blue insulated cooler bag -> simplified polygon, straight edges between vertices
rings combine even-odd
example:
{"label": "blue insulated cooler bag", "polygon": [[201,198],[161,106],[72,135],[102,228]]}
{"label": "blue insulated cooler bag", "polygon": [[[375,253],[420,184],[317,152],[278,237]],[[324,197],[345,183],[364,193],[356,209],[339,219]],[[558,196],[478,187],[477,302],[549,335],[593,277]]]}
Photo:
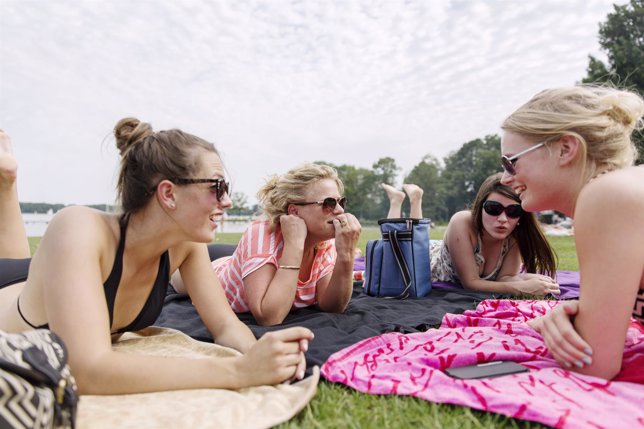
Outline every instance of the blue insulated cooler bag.
{"label": "blue insulated cooler bag", "polygon": [[397,219],[382,219],[378,221],[383,239],[368,241],[366,249],[366,258],[364,290],[367,295],[378,297],[387,297],[401,299],[422,297],[428,295],[431,289],[431,280],[429,226],[431,220],[423,219],[395,218]]}

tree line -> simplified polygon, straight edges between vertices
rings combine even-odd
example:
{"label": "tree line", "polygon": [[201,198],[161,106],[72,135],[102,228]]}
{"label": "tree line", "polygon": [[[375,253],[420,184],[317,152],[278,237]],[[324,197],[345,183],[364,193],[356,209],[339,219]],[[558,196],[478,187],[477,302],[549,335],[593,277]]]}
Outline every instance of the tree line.
{"label": "tree line", "polygon": [[[479,187],[485,178],[494,173],[500,171],[500,136],[491,135],[481,139],[476,139],[468,142],[441,160],[429,154],[422,158],[403,179],[403,183],[415,183],[424,190],[424,194],[422,207],[424,216],[439,222],[445,222],[457,211],[467,208],[474,199]],[[389,204],[386,194],[380,185],[383,183],[394,184],[401,169],[390,156],[376,160],[371,169],[361,168],[350,165],[331,165],[336,168],[345,186],[345,193],[348,203],[348,210],[362,220],[376,220],[386,216]],[[409,203],[406,199],[403,205],[403,214],[409,213]]]}

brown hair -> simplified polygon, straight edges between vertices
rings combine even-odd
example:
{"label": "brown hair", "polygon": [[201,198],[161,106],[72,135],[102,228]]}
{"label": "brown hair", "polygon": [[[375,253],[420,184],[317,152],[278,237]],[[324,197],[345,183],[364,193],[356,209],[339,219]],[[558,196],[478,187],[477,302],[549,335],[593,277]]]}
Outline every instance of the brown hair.
{"label": "brown hair", "polygon": [[[534,213],[523,211],[515,228],[511,234],[517,243],[523,263],[527,272],[534,273],[546,274],[552,277],[556,274],[557,259],[538,222]],[[491,193],[495,192],[513,200],[520,204],[520,198],[513,189],[501,183],[502,173],[497,173],[488,177],[480,187],[472,207],[472,226],[478,236],[483,230],[483,223],[482,219],[483,205]]]}
{"label": "brown hair", "polygon": [[179,177],[191,177],[199,167],[199,149],[218,154],[213,144],[200,138],[177,129],[155,132],[149,123],[142,122],[135,118],[128,117],[120,120],[113,129],[116,140],[116,145],[121,155],[120,171],[117,186],[117,193],[125,216],[143,208],[154,194],[158,183],[163,179]]}

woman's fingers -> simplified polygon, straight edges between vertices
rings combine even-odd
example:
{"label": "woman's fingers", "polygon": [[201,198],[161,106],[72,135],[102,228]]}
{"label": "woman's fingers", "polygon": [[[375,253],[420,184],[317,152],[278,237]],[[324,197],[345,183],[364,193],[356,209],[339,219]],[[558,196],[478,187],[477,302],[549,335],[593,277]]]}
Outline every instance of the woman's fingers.
{"label": "woman's fingers", "polygon": [[554,282],[548,285],[548,293],[553,294],[551,295],[559,296],[561,293],[560,287],[558,283]]}
{"label": "woman's fingers", "polygon": [[581,368],[592,363],[591,355],[592,351],[590,347],[576,331],[570,317],[577,313],[578,304],[575,302],[561,304],[544,317],[541,332],[548,347],[551,352],[560,363],[569,368],[573,366]]}
{"label": "woman's fingers", "polygon": [[295,372],[295,377],[299,380],[303,379],[304,377],[305,372],[306,368],[306,361],[305,357],[303,353],[300,353],[299,360]]}
{"label": "woman's fingers", "polygon": [[264,335],[274,338],[277,340],[288,342],[294,341],[298,342],[303,339],[312,340],[314,336],[313,332],[307,328],[301,327],[292,327],[270,332]]}
{"label": "woman's fingers", "polygon": [[304,352],[308,351],[309,340],[307,339],[302,339],[299,341],[300,351],[304,353]]}

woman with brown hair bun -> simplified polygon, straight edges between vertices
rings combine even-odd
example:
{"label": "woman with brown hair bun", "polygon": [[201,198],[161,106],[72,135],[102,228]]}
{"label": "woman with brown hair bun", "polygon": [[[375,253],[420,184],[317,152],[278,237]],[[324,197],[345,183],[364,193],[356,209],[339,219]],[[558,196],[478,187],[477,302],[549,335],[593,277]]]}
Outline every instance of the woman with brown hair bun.
{"label": "woman with brown hair bun", "polygon": [[[55,214],[31,262],[27,277],[13,279],[0,290],[0,329],[12,332],[47,327],[60,336],[68,348],[70,367],[83,394],[119,394],[195,388],[234,388],[277,383],[304,375],[304,352],[313,334],[307,329],[298,327],[266,334],[257,341],[231,309],[221,288],[211,286],[218,281],[211,268],[206,243],[211,242],[217,220],[231,204],[221,159],[213,144],[180,130],[154,131],[150,125],[133,118],[125,118],[116,125],[114,132],[121,159],[117,189],[122,208],[122,214],[111,214],[85,207],[68,207]],[[112,339],[124,332],[138,330],[154,323],[162,308],[171,272],[179,270],[198,312],[217,343],[240,350],[244,355],[237,357],[197,359],[132,355],[112,350]],[[16,191],[16,165],[8,136],[0,131],[0,219],[4,224],[0,241],[0,257],[25,258],[29,256],[21,220]],[[6,231],[15,229],[18,233],[9,236]]]}

